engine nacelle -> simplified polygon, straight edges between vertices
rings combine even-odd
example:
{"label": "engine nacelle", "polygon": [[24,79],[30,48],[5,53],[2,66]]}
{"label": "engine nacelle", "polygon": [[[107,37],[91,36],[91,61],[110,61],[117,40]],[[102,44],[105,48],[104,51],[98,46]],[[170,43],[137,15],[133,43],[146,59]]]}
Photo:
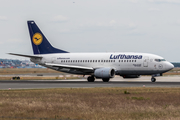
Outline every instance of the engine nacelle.
{"label": "engine nacelle", "polygon": [[94,76],[97,78],[113,78],[115,75],[115,70],[112,68],[98,68],[100,69],[96,69],[94,72]]}
{"label": "engine nacelle", "polygon": [[139,78],[141,76],[139,75],[120,75],[124,78]]}

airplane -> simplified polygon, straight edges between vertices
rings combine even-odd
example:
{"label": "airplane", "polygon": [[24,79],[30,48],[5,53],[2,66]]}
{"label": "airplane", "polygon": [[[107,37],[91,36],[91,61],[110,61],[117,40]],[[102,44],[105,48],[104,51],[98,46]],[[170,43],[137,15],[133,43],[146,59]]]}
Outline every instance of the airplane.
{"label": "airplane", "polygon": [[30,37],[34,54],[35,55],[28,55],[12,53],[8,53],[11,55],[26,57],[30,58],[31,61],[42,66],[58,71],[73,74],[84,75],[82,76],[89,75],[86,80],[89,82],[94,82],[96,78],[97,79],[102,79],[103,82],[109,82],[110,79],[115,77],[115,75],[119,75],[123,77],[124,78],[137,78],[141,76],[142,75],[151,75],[151,81],[153,82],[157,81],[155,77],[160,76],[164,73],[174,68],[173,64],[167,61],[162,57],[154,54],[145,53],[125,52],[118,52],[96,53],[71,53],[67,51],[53,47],[38,27],[34,21],[27,21]]}

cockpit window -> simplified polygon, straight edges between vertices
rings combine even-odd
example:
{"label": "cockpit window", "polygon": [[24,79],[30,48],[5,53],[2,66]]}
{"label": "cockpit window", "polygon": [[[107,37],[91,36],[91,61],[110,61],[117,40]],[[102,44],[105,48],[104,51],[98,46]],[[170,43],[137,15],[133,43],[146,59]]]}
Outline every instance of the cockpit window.
{"label": "cockpit window", "polygon": [[155,59],[156,62],[167,61],[164,59]]}
{"label": "cockpit window", "polygon": [[161,61],[167,61],[165,59],[161,59]]}

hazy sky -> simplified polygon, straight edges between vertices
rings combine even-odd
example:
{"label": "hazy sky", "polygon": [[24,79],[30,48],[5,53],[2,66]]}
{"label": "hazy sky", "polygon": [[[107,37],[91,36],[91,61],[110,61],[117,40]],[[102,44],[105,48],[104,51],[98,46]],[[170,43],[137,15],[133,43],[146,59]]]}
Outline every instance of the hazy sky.
{"label": "hazy sky", "polygon": [[39,27],[53,46],[70,52],[141,52],[157,54],[172,62],[180,61],[180,0],[0,0],[0,54],[0,58],[13,58],[24,59],[21,57],[16,57],[5,54],[9,52],[27,54],[33,54],[27,24],[27,20],[34,20]]}

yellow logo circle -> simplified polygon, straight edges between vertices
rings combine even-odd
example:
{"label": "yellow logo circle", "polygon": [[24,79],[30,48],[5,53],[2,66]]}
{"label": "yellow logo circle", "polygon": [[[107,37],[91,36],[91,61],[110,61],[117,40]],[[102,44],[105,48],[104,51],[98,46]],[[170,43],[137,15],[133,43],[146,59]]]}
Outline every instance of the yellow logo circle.
{"label": "yellow logo circle", "polygon": [[36,33],[34,34],[32,40],[33,38],[33,43],[36,45],[40,45],[42,42],[43,38],[41,34],[40,33]]}

